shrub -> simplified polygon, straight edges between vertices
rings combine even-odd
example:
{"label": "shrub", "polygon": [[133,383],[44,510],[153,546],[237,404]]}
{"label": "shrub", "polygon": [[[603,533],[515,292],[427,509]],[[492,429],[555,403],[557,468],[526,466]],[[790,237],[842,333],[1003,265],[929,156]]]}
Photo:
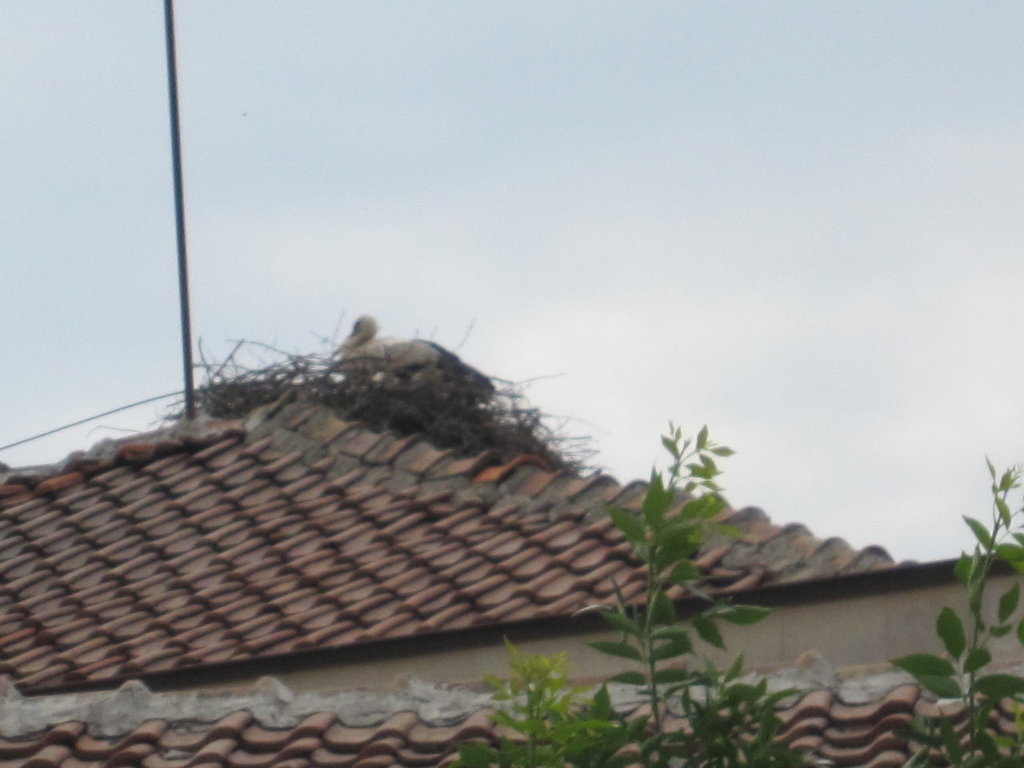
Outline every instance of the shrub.
{"label": "shrub", "polygon": [[[724,507],[716,477],[721,473],[715,460],[732,454],[729,448],[712,443],[705,426],[692,441],[672,425],[661,442],[672,458],[667,472],[653,471],[639,514],[613,507],[608,512],[646,570],[647,580],[642,601],[627,604],[616,588],[617,604],[598,608],[620,639],[590,643],[597,651],[630,661],[635,668],[613,676],[591,697],[569,689],[565,656],[528,656],[510,648],[511,678],[506,681],[490,678],[497,699],[507,706],[495,714],[495,722],[518,736],[503,738],[497,747],[477,743],[460,745],[458,765],[470,767],[533,768],[617,768],[638,764],[652,768],[683,765],[694,768],[732,768],[740,766],[787,768],[805,764],[805,758],[776,740],[779,724],[775,706],[792,691],[768,693],[766,681],[754,684],[741,681],[742,656],[722,671],[708,661],[696,663],[698,642],[725,649],[718,623],[753,624],[765,617],[766,609],[712,598],[701,589],[701,574],[694,561],[708,532],[729,529],[715,520]],[[612,708],[607,683],[634,685],[647,705],[632,715],[621,715]],[[675,584],[708,601],[707,608],[687,621],[680,621],[668,593]]]}
{"label": "shrub", "polygon": [[[963,727],[955,727],[951,716],[943,716],[932,722],[916,721],[913,735],[923,746],[908,762],[908,766],[952,765],[961,768],[1021,768],[1024,757],[1024,677],[988,671],[993,660],[988,644],[992,639],[1014,634],[1024,647],[1024,619],[1012,621],[1020,602],[1020,584],[1017,580],[1000,595],[993,616],[985,611],[985,596],[993,566],[1002,561],[1018,574],[1024,576],[1024,532],[1019,526],[1024,507],[1011,511],[1009,496],[1020,487],[1021,471],[1015,467],[998,474],[990,461],[986,463],[991,477],[992,520],[988,527],[973,517],[964,518],[976,541],[972,554],[962,554],[955,566],[955,575],[966,591],[966,613],[961,615],[948,606],[941,608],[935,628],[948,657],[919,653],[895,659],[892,663],[910,673],[921,686],[945,701],[947,710],[958,710],[965,715]],[[992,716],[996,707],[1006,699],[1016,712],[1016,733],[999,733]]]}

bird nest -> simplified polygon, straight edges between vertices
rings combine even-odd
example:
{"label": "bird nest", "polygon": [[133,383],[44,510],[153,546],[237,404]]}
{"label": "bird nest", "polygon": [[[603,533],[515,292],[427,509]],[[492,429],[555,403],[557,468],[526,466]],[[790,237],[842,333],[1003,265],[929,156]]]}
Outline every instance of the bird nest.
{"label": "bird nest", "polygon": [[[400,436],[420,435],[434,445],[468,457],[490,448],[505,462],[523,454],[533,454],[545,460],[553,468],[582,474],[594,470],[589,437],[568,436],[548,425],[549,416],[529,405],[523,393],[524,385],[506,381],[450,375],[445,369],[432,368],[384,375],[378,370],[339,371],[333,355],[293,355],[258,342],[240,341],[224,361],[212,362],[202,359],[197,367],[206,375],[196,394],[198,408],[210,417],[224,419],[243,418],[258,407],[288,395],[327,406],[344,419],[360,422],[376,431],[389,431]],[[256,362],[241,362],[242,357]]]}

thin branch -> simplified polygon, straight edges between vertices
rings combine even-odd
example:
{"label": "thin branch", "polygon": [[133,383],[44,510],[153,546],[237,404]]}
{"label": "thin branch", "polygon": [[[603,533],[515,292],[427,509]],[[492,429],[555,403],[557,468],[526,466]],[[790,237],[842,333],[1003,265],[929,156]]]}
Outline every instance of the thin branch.
{"label": "thin branch", "polygon": [[[490,448],[506,461],[525,453],[541,456],[553,467],[578,472],[594,469],[589,462],[595,452],[587,447],[588,437],[563,435],[564,421],[557,430],[550,427],[553,418],[528,404],[522,394],[527,382],[514,382],[469,380],[441,367],[411,371],[339,372],[334,355],[295,355],[268,343],[237,339],[229,355],[219,363],[201,358],[206,382],[198,389],[202,409],[215,418],[240,418],[260,406],[274,401],[293,391],[304,399],[331,407],[347,419],[361,422],[373,429],[405,435],[420,434],[440,448],[449,448],[462,455],[473,455]],[[243,359],[256,359],[256,364],[244,364]]]}

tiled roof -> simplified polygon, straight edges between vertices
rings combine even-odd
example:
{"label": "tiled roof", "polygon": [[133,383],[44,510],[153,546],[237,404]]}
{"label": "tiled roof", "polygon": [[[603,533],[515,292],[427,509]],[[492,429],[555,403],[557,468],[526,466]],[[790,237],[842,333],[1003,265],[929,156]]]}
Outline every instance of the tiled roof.
{"label": "tiled roof", "polygon": [[[165,768],[201,765],[216,768],[416,768],[446,765],[455,757],[455,744],[472,740],[497,744],[498,734],[485,709],[444,719],[432,718],[415,709],[383,712],[371,722],[364,717],[354,721],[335,711],[314,711],[283,725],[264,722],[254,708],[234,710],[208,720],[152,718],[121,729],[111,729],[76,718],[21,734],[0,737],[0,768],[81,768],[124,765]],[[866,703],[847,703],[831,690],[819,689],[805,693],[779,711],[783,725],[779,737],[811,757],[811,765],[844,768],[897,768],[905,763],[911,752],[904,735],[914,716],[933,717],[939,713],[936,704],[921,697],[918,687],[905,683]],[[1011,708],[1005,705],[992,717],[1005,735],[1016,732]],[[960,710],[951,714],[954,724],[962,723],[965,714]]]}
{"label": "tiled roof", "polygon": [[[120,444],[108,456],[78,456],[53,474],[6,475],[0,491],[0,668],[26,691],[90,684],[170,670],[571,614],[584,605],[609,598],[613,577],[628,598],[641,592],[642,579],[620,534],[600,512],[608,502],[633,506],[643,493],[642,483],[621,486],[607,476],[579,477],[553,472],[532,456],[501,464],[488,452],[466,459],[414,439],[379,434],[335,417],[326,409],[296,403],[266,410],[246,423],[205,437],[174,436]],[[700,562],[715,589],[730,591],[773,583],[890,567],[888,555],[874,547],[857,552],[838,539],[817,540],[800,526],[776,527],[759,510],[729,512],[743,538],[711,542]]]}

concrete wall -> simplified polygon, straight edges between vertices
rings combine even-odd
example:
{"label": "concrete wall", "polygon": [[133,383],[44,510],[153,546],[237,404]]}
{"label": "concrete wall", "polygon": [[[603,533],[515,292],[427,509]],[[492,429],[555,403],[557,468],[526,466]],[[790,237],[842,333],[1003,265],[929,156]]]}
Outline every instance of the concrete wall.
{"label": "concrete wall", "polygon": [[[877,672],[888,668],[888,659],[915,652],[943,652],[935,631],[935,621],[942,606],[950,605],[962,612],[964,600],[960,586],[948,581],[904,588],[888,586],[885,590],[793,602],[780,606],[765,620],[756,626],[738,627],[722,623],[729,654],[718,654],[717,660],[731,659],[743,651],[747,668],[765,672],[796,665],[808,654],[826,659],[842,676]],[[344,687],[357,687],[380,690],[401,688],[412,678],[443,684],[473,684],[487,674],[503,675],[507,667],[501,635],[468,632],[429,642],[410,641],[397,650],[382,647],[376,656],[371,648],[288,669],[262,668],[258,674],[273,674],[294,691],[310,691]],[[592,628],[598,625],[586,621],[587,629],[560,622],[556,631],[548,632],[542,623],[512,629],[510,638],[523,652],[549,654],[565,651],[569,654],[575,676],[582,682],[594,682],[629,667],[629,662],[598,653],[585,645],[586,640],[615,638],[614,633]],[[990,645],[997,663],[1010,665],[1024,663],[1024,655],[1014,633]],[[993,604],[1012,581],[1008,576],[991,580],[987,600]],[[251,684],[255,676],[238,677],[237,684]]]}

